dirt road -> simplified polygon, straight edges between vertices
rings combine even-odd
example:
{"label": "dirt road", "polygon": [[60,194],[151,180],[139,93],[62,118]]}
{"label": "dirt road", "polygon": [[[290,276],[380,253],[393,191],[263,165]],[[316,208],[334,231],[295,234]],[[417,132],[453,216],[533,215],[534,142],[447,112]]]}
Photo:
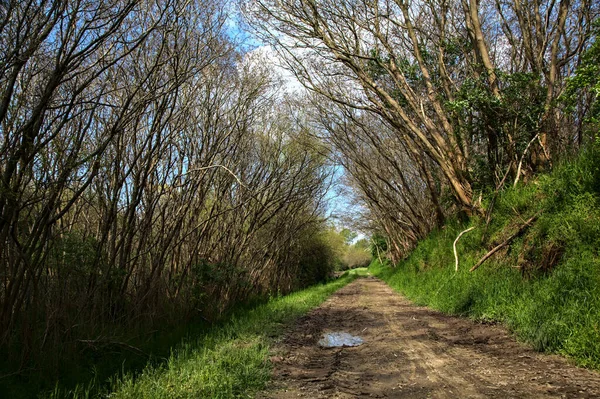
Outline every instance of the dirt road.
{"label": "dirt road", "polygon": [[[423,307],[416,306],[397,294],[384,283],[374,278],[362,278],[350,284],[333,295],[321,306],[299,320],[280,343],[272,360],[275,364],[274,379],[268,390],[259,398],[519,398],[600,398],[600,374],[575,367],[563,358],[539,354],[516,341],[500,326],[476,324],[466,319],[447,316]],[[365,342],[360,347],[322,348],[316,344],[324,333],[342,331],[362,337]]]}

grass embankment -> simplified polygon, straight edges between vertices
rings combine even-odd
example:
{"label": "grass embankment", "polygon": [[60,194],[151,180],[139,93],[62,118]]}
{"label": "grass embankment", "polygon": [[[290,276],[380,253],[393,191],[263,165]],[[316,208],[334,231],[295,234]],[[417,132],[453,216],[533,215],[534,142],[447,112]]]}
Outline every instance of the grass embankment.
{"label": "grass embankment", "polygon": [[183,343],[174,350],[166,362],[157,366],[149,366],[137,375],[127,375],[122,378],[115,378],[101,389],[93,383],[65,392],[59,390],[45,397],[54,398],[89,398],[94,397],[131,398],[250,398],[257,391],[264,387],[269,378],[271,367],[268,357],[269,348],[274,338],[282,333],[283,326],[323,302],[329,295],[358,277],[357,273],[347,273],[340,278],[327,284],[315,286],[286,296],[273,299],[248,311],[237,312],[226,322],[195,339]]}
{"label": "grass embankment", "polygon": [[[371,272],[414,301],[451,314],[467,316],[482,321],[498,321],[506,324],[523,340],[530,343],[539,351],[554,352],[573,358],[580,365],[600,370],[600,152],[590,150],[574,161],[559,166],[550,174],[539,177],[536,181],[504,191],[497,199],[490,223],[487,227],[484,220],[474,219],[469,224],[451,223],[422,241],[407,259],[394,268],[374,262],[370,268]],[[539,212],[539,219],[507,247],[494,255],[475,271],[468,271],[488,250],[502,242],[530,217]],[[460,264],[458,274],[454,270],[453,242],[459,233],[470,226],[475,226],[474,230],[464,235],[458,245]]]}

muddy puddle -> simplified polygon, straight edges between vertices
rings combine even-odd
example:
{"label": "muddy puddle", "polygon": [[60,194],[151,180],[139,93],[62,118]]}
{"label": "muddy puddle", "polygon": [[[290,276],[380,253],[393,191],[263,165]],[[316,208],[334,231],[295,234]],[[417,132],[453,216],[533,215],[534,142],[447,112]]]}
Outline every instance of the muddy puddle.
{"label": "muddy puddle", "polygon": [[321,340],[317,341],[319,346],[328,348],[335,347],[351,347],[358,346],[364,343],[363,339],[360,337],[352,335],[346,332],[333,332],[329,333],[326,333]]}

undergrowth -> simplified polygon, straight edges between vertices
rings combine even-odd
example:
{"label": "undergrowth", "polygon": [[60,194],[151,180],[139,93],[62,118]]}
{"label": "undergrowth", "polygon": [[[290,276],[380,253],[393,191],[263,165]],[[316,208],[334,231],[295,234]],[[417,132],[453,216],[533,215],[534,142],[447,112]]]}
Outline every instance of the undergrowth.
{"label": "undergrowth", "polygon": [[[427,305],[449,314],[462,315],[486,322],[501,322],[510,327],[518,337],[531,344],[539,351],[559,353],[572,358],[581,366],[600,369],[600,155],[597,149],[591,149],[582,154],[579,158],[556,167],[553,172],[527,184],[508,189],[497,198],[490,223],[487,227],[484,220],[474,219],[467,225],[453,221],[421,242],[408,258],[395,267],[374,261],[369,270],[418,304]],[[489,249],[502,242],[530,217],[539,214],[537,221],[520,236],[474,271],[468,271]],[[460,263],[458,273],[454,271],[455,262],[452,247],[453,242],[460,232],[470,226],[477,227],[462,237],[457,246]]]}
{"label": "undergrowth", "polygon": [[126,373],[124,377],[114,377],[109,381],[93,381],[70,390],[58,389],[39,397],[54,399],[63,398],[77,399],[84,398],[109,397],[113,399],[133,398],[250,398],[257,391],[264,387],[269,378],[271,367],[268,357],[270,343],[283,331],[283,326],[323,302],[329,295],[358,277],[358,273],[351,273],[327,284],[315,286],[283,297],[273,298],[268,302],[252,309],[234,313],[228,321],[193,339],[187,340],[174,349],[165,363],[147,366],[140,374]]}

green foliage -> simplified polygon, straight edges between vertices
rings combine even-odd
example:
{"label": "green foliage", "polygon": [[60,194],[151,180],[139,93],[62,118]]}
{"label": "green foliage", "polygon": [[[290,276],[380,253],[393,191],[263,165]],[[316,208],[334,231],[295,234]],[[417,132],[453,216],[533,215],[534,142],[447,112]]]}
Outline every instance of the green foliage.
{"label": "green foliage", "polygon": [[599,135],[600,124],[600,42],[598,38],[600,34],[600,19],[595,21],[592,33],[592,44],[582,56],[580,63],[576,70],[574,75],[568,79],[566,89],[561,99],[567,106],[568,111],[575,111],[578,99],[584,97],[586,92],[589,92],[592,97],[592,102],[585,121],[588,125],[588,129],[596,141],[600,142],[600,133]]}
{"label": "green foliage", "polygon": [[94,383],[66,391],[57,388],[46,396],[53,399],[68,398],[72,399],[106,397],[121,398],[251,398],[256,391],[263,388],[270,375],[271,365],[268,359],[269,349],[274,337],[282,333],[284,325],[321,303],[331,294],[354,279],[358,274],[353,274],[324,285],[319,285],[282,297],[271,299],[268,303],[258,306],[251,310],[241,310],[233,314],[229,320],[205,333],[185,341],[174,349],[166,362],[156,365],[150,365],[139,375],[128,374],[121,378],[114,377],[108,387],[100,387]]}
{"label": "green foliage", "polygon": [[[340,271],[360,267],[364,267],[368,266],[370,259],[368,248],[368,241],[365,239],[359,240],[353,244],[352,243],[359,235],[347,228],[343,228],[339,231],[332,226],[321,234],[321,238],[330,250],[330,257],[328,263],[333,263],[334,270]],[[320,264],[324,264],[322,261]]]}
{"label": "green foliage", "polygon": [[357,247],[354,245],[348,247],[344,256],[342,260],[345,267],[351,269],[366,267],[370,264],[371,258],[370,254],[367,249]]}
{"label": "green foliage", "polygon": [[71,232],[63,235],[57,241],[50,254],[49,266],[56,268],[59,273],[65,271],[87,276],[90,274],[98,271],[92,269],[95,259],[96,248],[98,244],[94,238],[88,237],[83,237],[76,232]]}
{"label": "green foliage", "polygon": [[446,107],[452,115],[457,134],[471,143],[486,142],[487,150],[473,155],[472,167],[473,179],[476,187],[494,187],[494,173],[498,166],[504,168],[513,160],[514,154],[522,154],[529,141],[538,133],[541,116],[544,110],[545,90],[538,76],[532,73],[508,73],[495,71],[502,94],[499,99],[490,91],[487,76],[482,75],[476,78],[470,78],[465,80],[453,100],[446,103]]}
{"label": "green foliage", "polygon": [[[564,354],[576,360],[580,365],[600,369],[600,190],[600,159],[597,148],[590,148],[575,160],[563,163],[551,173],[528,185],[509,189],[499,197],[493,212],[492,222],[486,231],[483,221],[473,220],[476,229],[461,238],[457,246],[460,262],[459,272],[455,274],[452,244],[457,235],[468,226],[458,223],[451,223],[433,233],[419,244],[410,256],[396,267],[382,266],[377,260],[372,263],[370,271],[407,296],[418,303],[428,305],[447,313],[466,316],[483,321],[499,321],[505,323],[522,339],[532,344],[537,350]],[[539,219],[523,236],[514,240],[508,249],[495,255],[472,274],[468,271],[492,245],[502,240],[528,217],[540,211]]]}
{"label": "green foliage", "polygon": [[317,282],[325,282],[331,277],[337,265],[338,259],[339,243],[331,241],[330,231],[327,230],[319,232],[315,232],[312,234],[305,234],[300,241],[300,261],[297,279],[299,287],[305,287],[313,284]]}
{"label": "green foliage", "polygon": [[[256,292],[252,292],[251,284],[247,270],[239,266],[233,264],[221,262],[210,262],[205,259],[201,259],[191,267],[190,273],[185,277],[186,281],[191,280],[184,288],[188,294],[188,303],[192,309],[201,310],[204,317],[213,320],[218,319],[220,315],[231,307],[250,299],[254,296],[261,296]],[[230,291],[239,290],[237,291],[251,292],[248,297],[238,298],[231,296],[229,301],[223,301],[222,297],[222,293],[229,290]]]}
{"label": "green foliage", "polygon": [[351,245],[353,241],[357,238],[358,234],[357,233],[352,231],[347,228],[343,228],[339,233],[344,239],[346,245]]}
{"label": "green foliage", "polygon": [[[370,58],[367,62],[367,66],[366,70],[372,79],[384,85],[389,86],[390,95],[395,99],[400,106],[405,107],[409,105],[408,101],[401,89],[398,88],[390,77],[388,70],[384,66],[390,64],[390,58],[388,54],[383,54],[377,49],[370,50]],[[404,75],[408,83],[415,85],[422,83],[423,81],[422,73],[417,63],[406,58],[394,58],[395,65]]]}
{"label": "green foliage", "polygon": [[385,254],[387,250],[387,242],[386,237],[379,233],[375,233],[371,238],[371,246],[370,244],[371,254],[373,259],[377,259]]}
{"label": "green foliage", "polygon": [[363,238],[359,240],[354,244],[354,247],[360,249],[369,250],[370,246],[369,241],[367,238]]}
{"label": "green foliage", "polygon": [[359,268],[355,268],[347,271],[341,276],[343,277],[348,276],[368,277],[370,274],[368,267],[361,267]]}

